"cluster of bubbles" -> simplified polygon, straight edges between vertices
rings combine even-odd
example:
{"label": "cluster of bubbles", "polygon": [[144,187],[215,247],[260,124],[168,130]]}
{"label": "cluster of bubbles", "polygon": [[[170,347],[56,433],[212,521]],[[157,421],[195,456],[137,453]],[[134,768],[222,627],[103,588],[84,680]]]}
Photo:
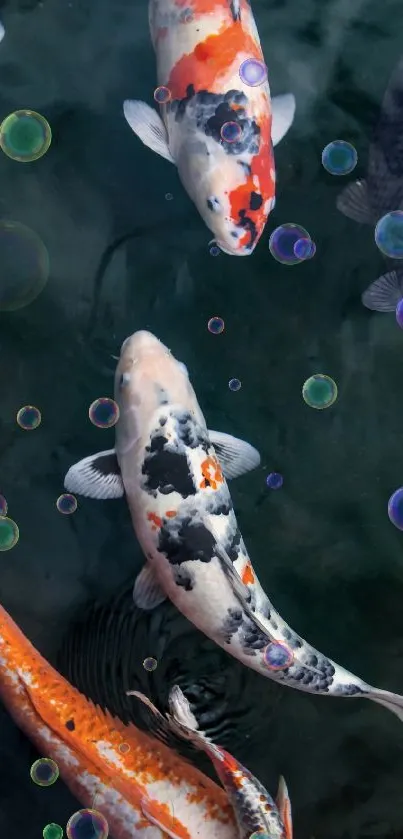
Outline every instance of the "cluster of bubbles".
{"label": "cluster of bubbles", "polygon": [[316,247],[307,230],[299,224],[293,223],[286,223],[276,228],[271,234],[269,241],[269,249],[271,254],[278,262],[288,265],[294,265],[299,264],[313,257],[316,252]]}
{"label": "cluster of bubbles", "polygon": [[19,539],[19,529],[16,523],[12,519],[7,516],[8,510],[8,504],[6,498],[2,495],[0,495],[0,552],[4,552],[13,548],[17,543]]}
{"label": "cluster of bubbles", "polygon": [[327,408],[334,404],[337,398],[338,392],[337,386],[333,379],[327,375],[323,374],[314,374],[304,382],[302,390],[302,396],[307,405],[313,408],[320,410]]}
{"label": "cluster of bubbles", "polygon": [[40,114],[32,110],[22,109],[9,114],[2,122],[0,126],[0,147],[7,156],[18,162],[32,162],[39,159],[46,153],[50,146],[52,138],[52,133],[48,121]]}
{"label": "cluster of bubbles", "polygon": [[221,317],[217,316],[212,316],[209,320],[207,325],[210,332],[215,335],[220,334],[224,331],[225,327],[224,321]]}
{"label": "cluster of bubbles", "polygon": [[156,661],[158,660],[151,656],[147,657],[143,660],[143,665],[144,669],[148,672],[153,672],[157,667],[158,662]]}
{"label": "cluster of bubbles", "polygon": [[102,397],[93,401],[89,408],[89,419],[96,427],[105,429],[113,427],[117,422],[119,418],[119,408],[117,404],[112,398]]}
{"label": "cluster of bubbles", "polygon": [[41,412],[37,407],[31,405],[27,405],[20,408],[17,413],[16,418],[17,424],[24,430],[28,431],[37,429],[41,423],[42,419]]}

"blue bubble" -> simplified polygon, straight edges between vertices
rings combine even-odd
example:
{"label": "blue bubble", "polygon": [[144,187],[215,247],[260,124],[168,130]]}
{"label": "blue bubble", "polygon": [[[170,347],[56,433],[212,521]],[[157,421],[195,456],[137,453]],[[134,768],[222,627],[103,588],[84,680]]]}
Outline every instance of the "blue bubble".
{"label": "blue bubble", "polygon": [[323,150],[322,155],[322,163],[324,167],[330,174],[338,176],[347,175],[353,171],[357,164],[358,156],[356,150],[352,144],[342,140],[335,140],[327,145]]}
{"label": "blue bubble", "polygon": [[234,392],[235,392],[241,389],[241,382],[238,378],[234,378],[229,381],[228,385],[230,390]]}
{"label": "blue bubble", "polygon": [[272,472],[267,476],[266,481],[267,486],[271,489],[277,490],[282,487],[283,483],[283,477],[280,473]]}
{"label": "blue bubble", "polygon": [[403,259],[403,211],[397,210],[389,213],[382,217],[378,222],[375,229],[375,241],[377,246],[385,256],[395,259]]}
{"label": "blue bubble", "polygon": [[264,661],[267,667],[272,670],[277,670],[284,669],[290,666],[293,661],[293,653],[284,643],[278,642],[271,642],[266,648],[264,652]]}
{"label": "blue bubble", "polygon": [[308,231],[300,225],[293,223],[285,223],[274,230],[271,235],[269,241],[269,249],[273,257],[282,264],[291,265],[301,264],[302,259],[295,255],[295,247],[301,239],[311,241]]}
{"label": "blue bubble", "polygon": [[403,530],[403,486],[394,492],[390,498],[388,504],[388,515],[390,520],[399,530]]}
{"label": "blue bubble", "polygon": [[297,240],[294,246],[293,250],[296,257],[301,260],[311,259],[315,255],[316,251],[316,246],[314,242],[310,239],[306,239],[302,238]]}
{"label": "blue bubble", "polygon": [[208,330],[213,334],[221,334],[224,330],[225,326],[224,321],[221,317],[215,316],[210,318],[208,322]]}
{"label": "blue bubble", "polygon": [[213,245],[210,249],[210,255],[214,257],[220,255],[220,248],[216,246]]}
{"label": "blue bubble", "polygon": [[238,123],[234,121],[230,121],[223,124],[220,132],[222,140],[229,143],[233,143],[239,141],[241,137],[242,133],[242,127]]}

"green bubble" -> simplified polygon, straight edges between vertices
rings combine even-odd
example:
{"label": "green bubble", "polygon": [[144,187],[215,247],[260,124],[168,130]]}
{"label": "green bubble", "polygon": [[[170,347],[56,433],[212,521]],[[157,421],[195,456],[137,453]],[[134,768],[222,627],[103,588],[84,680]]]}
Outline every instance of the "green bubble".
{"label": "green bubble", "polygon": [[302,390],[303,397],[306,404],[313,408],[321,410],[330,407],[336,401],[338,393],[337,385],[330,376],[322,374],[315,374],[305,381]]}
{"label": "green bubble", "polygon": [[49,277],[49,258],[47,249],[35,232],[19,222],[3,220],[0,223],[0,311],[9,312],[21,309],[33,302],[43,290]]}
{"label": "green bubble", "polygon": [[50,126],[45,118],[40,114],[31,110],[18,110],[8,115],[0,125],[0,147],[7,156],[18,162],[32,162],[43,156],[50,147],[52,136]]}
{"label": "green bubble", "polygon": [[43,828],[43,835],[44,839],[62,839],[63,835],[63,828],[59,825],[55,823],[50,823]]}
{"label": "green bubble", "polygon": [[19,539],[19,529],[16,523],[10,517],[0,517],[0,551],[3,552],[12,549],[17,543]]}

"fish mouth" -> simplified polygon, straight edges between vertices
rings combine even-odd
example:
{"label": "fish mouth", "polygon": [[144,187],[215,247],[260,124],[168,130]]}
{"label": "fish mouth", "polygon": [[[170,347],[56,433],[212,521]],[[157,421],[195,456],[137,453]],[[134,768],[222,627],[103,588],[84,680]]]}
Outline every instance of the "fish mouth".
{"label": "fish mouth", "polygon": [[120,354],[122,356],[126,350],[130,349],[135,356],[137,357],[147,352],[160,351],[169,352],[162,342],[150,332],[146,330],[139,330],[126,338],[121,345]]}
{"label": "fish mouth", "polygon": [[249,256],[253,251],[253,247],[249,246],[245,246],[244,248],[237,250],[231,250],[224,245],[218,240],[213,240],[214,244],[223,252],[228,255],[233,256]]}

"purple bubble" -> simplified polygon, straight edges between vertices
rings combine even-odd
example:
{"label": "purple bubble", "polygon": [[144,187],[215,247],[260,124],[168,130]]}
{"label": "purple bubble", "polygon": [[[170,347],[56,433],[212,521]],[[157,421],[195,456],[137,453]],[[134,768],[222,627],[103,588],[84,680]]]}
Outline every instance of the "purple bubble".
{"label": "purple bubble", "polygon": [[266,648],[264,652],[264,661],[267,667],[271,670],[280,670],[289,667],[293,661],[293,653],[286,645],[280,642],[271,642]]}
{"label": "purple bubble", "polygon": [[240,125],[234,121],[223,123],[220,134],[222,139],[223,140],[228,143],[233,143],[239,141],[242,134],[242,129]]}
{"label": "purple bubble", "polygon": [[266,481],[268,488],[276,490],[282,487],[283,483],[283,477],[280,473],[272,472],[267,476]]}
{"label": "purple bubble", "polygon": [[263,84],[267,79],[267,67],[263,62],[253,58],[244,60],[240,67],[239,74],[242,81],[246,85],[254,87]]}
{"label": "purple bubble", "polygon": [[316,251],[316,246],[314,242],[310,239],[305,238],[301,238],[296,241],[293,250],[296,257],[301,260],[311,259],[315,255]]}
{"label": "purple bubble", "polygon": [[403,486],[394,492],[390,498],[388,504],[388,515],[390,520],[399,530],[403,530]]}

